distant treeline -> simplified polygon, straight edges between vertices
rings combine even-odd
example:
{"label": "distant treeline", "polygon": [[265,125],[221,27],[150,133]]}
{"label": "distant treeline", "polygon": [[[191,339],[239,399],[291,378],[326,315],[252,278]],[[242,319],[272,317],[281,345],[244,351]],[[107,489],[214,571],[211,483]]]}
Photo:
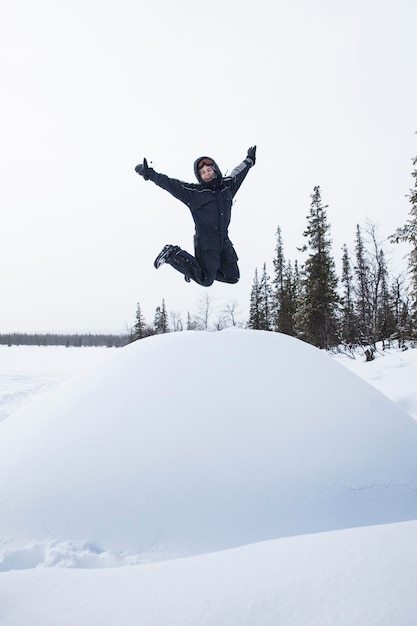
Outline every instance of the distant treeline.
{"label": "distant treeline", "polygon": [[10,346],[14,345],[39,346],[55,346],[78,347],[123,347],[132,341],[132,335],[90,334],[53,334],[49,333],[43,334],[13,333],[7,333],[5,334],[0,334],[0,345],[6,345]]}

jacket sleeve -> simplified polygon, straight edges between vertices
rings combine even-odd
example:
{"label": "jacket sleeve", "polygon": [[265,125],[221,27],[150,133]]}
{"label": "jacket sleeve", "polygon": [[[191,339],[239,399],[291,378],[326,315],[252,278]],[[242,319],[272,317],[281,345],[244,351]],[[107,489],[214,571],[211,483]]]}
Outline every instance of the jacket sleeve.
{"label": "jacket sleeve", "polygon": [[246,159],[233,169],[230,175],[227,179],[228,183],[227,187],[228,186],[232,193],[233,197],[237,192],[253,164],[252,160],[250,158],[246,158]]}
{"label": "jacket sleeve", "polygon": [[193,186],[192,184],[188,184],[176,179],[170,178],[163,174],[158,173],[153,170],[149,171],[149,179],[161,188],[167,191],[176,198],[189,206],[191,193]]}

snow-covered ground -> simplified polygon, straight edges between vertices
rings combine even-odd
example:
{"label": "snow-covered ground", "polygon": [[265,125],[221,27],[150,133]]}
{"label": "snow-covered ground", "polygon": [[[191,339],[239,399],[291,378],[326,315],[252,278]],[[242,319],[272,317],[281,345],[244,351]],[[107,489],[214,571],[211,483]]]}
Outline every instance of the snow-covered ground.
{"label": "snow-covered ground", "polygon": [[81,373],[113,353],[116,348],[68,348],[61,346],[40,347],[36,346],[10,346],[0,345],[0,421],[35,397],[47,392],[72,377]]}
{"label": "snow-covered ground", "polygon": [[374,362],[327,354],[285,335],[236,329],[215,333],[185,332],[148,338],[120,349],[0,347],[0,626],[246,626],[385,626],[414,626],[417,622],[417,559],[414,549],[417,538],[417,350],[380,352]]}
{"label": "snow-covered ground", "polygon": [[344,356],[337,356],[337,360],[392,400],[417,420],[417,349],[409,349],[402,351],[394,348],[383,351],[381,347],[376,353],[374,361],[366,362],[363,356],[357,355],[355,359]]}

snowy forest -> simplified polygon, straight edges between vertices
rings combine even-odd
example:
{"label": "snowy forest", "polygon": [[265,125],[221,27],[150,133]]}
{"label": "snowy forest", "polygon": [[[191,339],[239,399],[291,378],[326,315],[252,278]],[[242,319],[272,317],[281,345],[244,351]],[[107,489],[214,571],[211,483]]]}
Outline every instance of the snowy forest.
{"label": "snowy forest", "polygon": [[[282,230],[277,226],[272,274],[268,272],[267,265],[255,270],[250,296],[248,320],[242,319],[237,301],[230,302],[219,311],[208,292],[200,299],[196,312],[188,312],[184,321],[180,313],[168,312],[164,299],[156,308],[152,324],[145,320],[140,303],[137,304],[134,324],[121,335],[90,334],[68,335],[10,333],[0,335],[0,344],[35,345],[98,346],[118,347],[151,335],[188,330],[220,330],[232,326],[283,333],[300,339],[317,347],[328,350],[338,347],[350,350],[362,345],[367,358],[372,359],[377,341],[384,346],[395,340],[401,348],[408,341],[414,346],[417,340],[417,156],[412,160],[414,185],[407,196],[411,205],[408,221],[387,238],[380,240],[377,224],[356,225],[354,253],[350,255],[347,244],[343,246],[341,260],[341,276],[337,275],[335,259],[332,250],[331,230],[320,186],[315,187],[312,194],[306,229],[303,233],[306,243],[298,252],[308,255],[304,263],[286,259]],[[407,267],[398,274],[391,273],[384,244],[406,242],[410,248],[407,257]]]}

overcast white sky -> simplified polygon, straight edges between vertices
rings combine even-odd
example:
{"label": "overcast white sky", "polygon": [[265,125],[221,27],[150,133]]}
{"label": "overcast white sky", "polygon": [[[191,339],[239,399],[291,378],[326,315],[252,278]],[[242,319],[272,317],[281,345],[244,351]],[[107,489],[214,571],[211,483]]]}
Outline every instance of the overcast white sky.
{"label": "overcast white sky", "polygon": [[[218,305],[237,300],[246,318],[254,270],[266,263],[271,274],[277,225],[281,226],[287,259],[298,258],[314,185],[320,185],[331,228],[334,257],[339,260],[343,242],[353,251],[355,227],[369,220],[379,224],[381,236],[386,236],[406,221],[411,206],[405,196],[413,185],[411,160],[417,153],[417,87],[415,79],[417,5],[414,0],[230,0],[192,1],[74,0],[69,4],[56,0],[4,0],[0,12],[0,166],[1,170],[0,331],[93,331],[120,332],[133,323],[138,300],[149,323],[164,297],[169,312],[195,311],[202,295],[209,294]],[[202,153],[214,156],[224,173],[239,163],[253,143],[258,145],[258,160],[236,197],[230,234],[240,258],[241,281],[237,286],[216,285],[208,289],[187,283],[170,267],[154,270],[153,259],[165,243],[174,243],[192,251],[193,224],[187,207],[136,175],[133,168],[145,155],[158,171],[192,182],[194,159]]]}

